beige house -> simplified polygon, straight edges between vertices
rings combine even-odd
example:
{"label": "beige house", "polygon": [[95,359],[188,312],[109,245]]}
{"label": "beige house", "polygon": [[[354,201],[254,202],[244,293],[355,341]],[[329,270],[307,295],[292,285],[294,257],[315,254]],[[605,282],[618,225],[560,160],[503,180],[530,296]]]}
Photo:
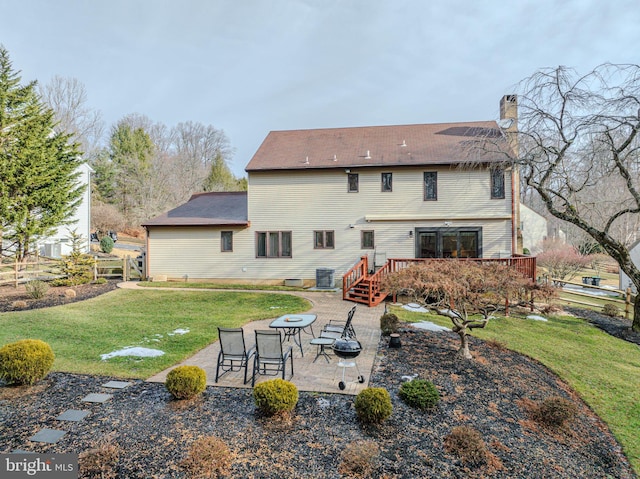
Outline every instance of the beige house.
{"label": "beige house", "polygon": [[[247,166],[248,189],[246,193],[206,193],[195,195],[185,204],[145,223],[148,233],[147,273],[151,277],[161,275],[178,279],[214,279],[236,281],[282,282],[286,279],[302,279],[309,285],[325,274],[335,275],[335,283],[365,255],[370,269],[382,266],[388,258],[460,257],[504,258],[516,253],[519,204],[517,197],[517,177],[510,167],[500,163],[501,158],[489,158],[471,167],[464,167],[469,142],[478,138],[490,137],[507,145],[506,137],[496,121],[475,122],[282,131],[270,132]],[[503,117],[508,110],[504,103],[516,100],[511,96],[503,99]]]}

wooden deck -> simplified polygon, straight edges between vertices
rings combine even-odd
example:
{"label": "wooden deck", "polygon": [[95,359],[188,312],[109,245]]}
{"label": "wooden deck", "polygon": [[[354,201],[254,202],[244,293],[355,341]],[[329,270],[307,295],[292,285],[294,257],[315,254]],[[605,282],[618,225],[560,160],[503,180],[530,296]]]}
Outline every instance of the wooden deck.
{"label": "wooden deck", "polygon": [[[355,359],[361,374],[366,378],[363,384],[358,383],[355,368],[346,368],[346,389],[342,391],[337,386],[342,377],[342,368],[337,367],[338,359],[329,349],[331,360],[329,364],[321,355],[315,362],[317,347],[308,343],[313,337],[309,334],[302,333],[302,340],[304,357],[301,356],[300,349],[294,342],[284,343],[293,345],[294,376],[290,378],[288,364],[285,378],[295,384],[300,391],[309,391],[346,394],[355,395],[365,388],[368,384],[376,355],[380,336],[379,319],[384,312],[384,306],[370,308],[363,305],[357,308],[352,322],[364,351]],[[304,313],[317,315],[316,321],[312,326],[316,336],[330,319],[346,320],[348,311],[354,306],[351,302],[343,301],[340,292],[311,292],[309,293],[287,293],[301,296],[309,300],[313,305],[312,309]],[[207,375],[207,385],[211,386],[245,388],[251,388],[251,383],[243,384],[243,372],[228,372],[220,378],[218,384],[214,383],[219,345],[217,340],[185,361],[180,365],[195,365],[203,368]],[[273,318],[249,323],[244,326],[245,340],[248,346],[252,346],[255,341],[254,330],[259,329],[268,329]],[[153,382],[164,382],[170,368],[148,379]],[[255,383],[275,377],[259,375]]]}

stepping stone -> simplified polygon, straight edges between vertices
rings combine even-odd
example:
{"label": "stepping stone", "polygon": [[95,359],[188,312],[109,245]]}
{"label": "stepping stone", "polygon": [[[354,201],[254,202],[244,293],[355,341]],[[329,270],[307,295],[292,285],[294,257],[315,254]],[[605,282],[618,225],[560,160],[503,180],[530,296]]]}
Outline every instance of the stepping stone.
{"label": "stepping stone", "polygon": [[12,451],[11,454],[36,454],[35,452],[31,451],[27,451],[19,449],[16,449]]}
{"label": "stepping stone", "polygon": [[54,419],[61,421],[76,421],[74,422],[80,421],[86,417],[90,412],[86,410],[67,410]]}
{"label": "stepping stone", "polygon": [[58,442],[66,433],[66,431],[45,428],[40,431],[33,436],[27,439],[30,441],[37,442],[41,442],[54,444]]}
{"label": "stepping stone", "polygon": [[106,388],[119,389],[123,389],[127,387],[132,384],[130,382],[120,381],[110,381],[106,383],[102,385],[102,386]]}
{"label": "stepping stone", "polygon": [[114,396],[110,394],[92,393],[85,396],[82,400],[83,402],[102,403],[106,402],[107,401],[113,397]]}

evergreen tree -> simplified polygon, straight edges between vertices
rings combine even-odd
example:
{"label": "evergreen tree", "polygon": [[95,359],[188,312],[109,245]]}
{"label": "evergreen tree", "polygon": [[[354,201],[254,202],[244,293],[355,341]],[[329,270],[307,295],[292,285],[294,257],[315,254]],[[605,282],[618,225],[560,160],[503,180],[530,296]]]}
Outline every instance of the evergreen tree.
{"label": "evergreen tree", "polygon": [[236,178],[226,163],[221,153],[217,153],[211,162],[210,170],[208,175],[203,184],[203,190],[208,192],[229,191],[246,191],[247,187],[246,180]]}
{"label": "evergreen tree", "polygon": [[40,237],[52,233],[55,228],[65,223],[79,205],[85,186],[78,183],[78,168],[82,163],[81,154],[78,150],[78,145],[70,142],[70,134],[55,134],[54,113],[42,104],[37,94],[35,81],[22,87],[19,72],[13,71],[8,51],[0,46],[0,231],[18,260],[22,261],[29,252],[31,245]]}

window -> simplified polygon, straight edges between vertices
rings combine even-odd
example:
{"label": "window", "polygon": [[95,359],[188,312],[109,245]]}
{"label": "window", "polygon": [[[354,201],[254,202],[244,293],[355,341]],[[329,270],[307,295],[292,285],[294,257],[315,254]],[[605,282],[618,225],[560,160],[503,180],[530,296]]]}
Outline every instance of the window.
{"label": "window", "polygon": [[224,252],[232,252],[233,250],[233,232],[231,231],[221,231],[221,251]]}
{"label": "window", "polygon": [[292,258],[292,246],[291,231],[277,231],[275,232],[256,232],[256,257],[267,257],[272,258],[283,257]]}
{"label": "window", "polygon": [[314,249],[332,249],[335,247],[334,238],[334,231],[314,231]]}
{"label": "window", "polygon": [[427,201],[433,200],[437,200],[437,172],[424,172],[424,200]]}
{"label": "window", "polygon": [[349,173],[348,176],[348,192],[358,192],[359,190],[359,184],[358,186],[359,180],[359,175],[354,173]]}
{"label": "window", "polygon": [[445,228],[417,228],[416,257],[421,258],[478,258],[482,257],[481,243],[482,243],[482,227],[476,227],[452,228],[449,227]]}
{"label": "window", "polygon": [[495,168],[491,170],[491,199],[505,199],[505,178],[504,169]]}
{"label": "window", "polygon": [[391,192],[392,190],[392,173],[382,173],[381,176],[381,191],[384,192]]}
{"label": "window", "polygon": [[361,231],[361,249],[374,249],[375,247],[374,235],[374,231],[372,230]]}

